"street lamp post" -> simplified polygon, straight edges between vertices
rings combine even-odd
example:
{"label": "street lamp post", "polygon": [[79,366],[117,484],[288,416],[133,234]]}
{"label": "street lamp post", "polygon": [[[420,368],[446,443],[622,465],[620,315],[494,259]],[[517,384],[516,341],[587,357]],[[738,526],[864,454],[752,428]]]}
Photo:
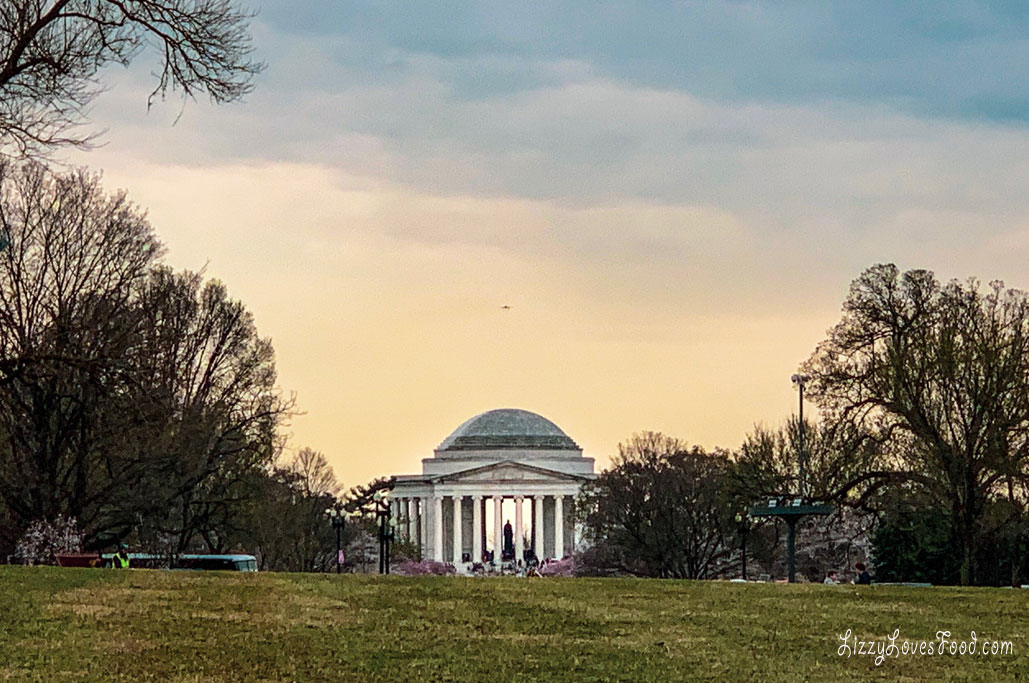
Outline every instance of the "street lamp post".
{"label": "street lamp post", "polygon": [[798,490],[795,496],[781,501],[777,495],[769,499],[767,506],[753,506],[749,514],[754,517],[766,517],[781,518],[787,523],[787,569],[789,583],[796,582],[796,527],[798,522],[807,516],[826,516],[833,512],[832,505],[816,503],[807,498],[806,475],[806,465],[804,443],[803,400],[805,384],[811,379],[808,375],[794,374],[790,380],[799,387],[798,460]]}
{"label": "street lamp post", "polygon": [[786,517],[787,527],[787,571],[788,583],[796,583],[796,526],[798,519],[797,517]]}
{"label": "street lamp post", "polygon": [[342,549],[342,533],[345,526],[347,514],[341,507],[337,506],[326,510],[326,514],[329,518],[332,526],[336,533],[336,550],[337,548],[336,558],[337,574],[341,573],[343,564]]}
{"label": "street lamp post", "polygon": [[394,536],[394,525],[388,490],[378,490],[373,495],[375,506],[375,511],[379,524],[379,574],[390,574],[390,546]]}
{"label": "street lamp post", "polygon": [[804,447],[805,427],[803,415],[804,391],[806,382],[810,379],[810,375],[798,374],[791,375],[791,381],[798,386],[799,392],[798,433],[798,459],[799,475],[798,492],[801,497],[806,496],[806,456]]}
{"label": "street lamp post", "polygon": [[735,520],[738,526],[741,538],[741,573],[743,581],[747,581],[747,539],[749,531],[749,527],[750,517],[749,513],[746,515],[736,513]]}

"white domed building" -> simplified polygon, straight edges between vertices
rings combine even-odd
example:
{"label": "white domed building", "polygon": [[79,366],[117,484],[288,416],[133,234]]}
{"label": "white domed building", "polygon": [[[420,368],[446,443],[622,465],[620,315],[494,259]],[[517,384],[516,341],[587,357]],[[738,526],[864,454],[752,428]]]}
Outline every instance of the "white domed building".
{"label": "white domed building", "polygon": [[595,477],[593,458],[584,457],[581,448],[550,420],[526,410],[502,409],[481,413],[463,423],[435,449],[433,457],[423,459],[421,475],[397,475],[391,496],[399,535],[420,545],[423,558],[451,562],[461,571],[467,571],[473,562],[522,558],[561,558],[574,551],[577,539],[573,517],[574,499],[583,484]]}

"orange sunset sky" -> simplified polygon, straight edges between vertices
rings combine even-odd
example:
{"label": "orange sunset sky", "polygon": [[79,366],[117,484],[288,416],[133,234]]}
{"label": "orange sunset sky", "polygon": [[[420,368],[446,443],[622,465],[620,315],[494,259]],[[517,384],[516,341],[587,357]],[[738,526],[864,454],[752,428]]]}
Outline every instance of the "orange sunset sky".
{"label": "orange sunset sky", "polygon": [[419,472],[421,459],[472,414],[503,406],[530,409],[554,421],[604,466],[619,442],[639,430],[658,430],[710,447],[736,448],[755,423],[777,424],[797,409],[790,376],[837,320],[850,281],[876,261],[933,269],[943,278],[975,275],[1029,288],[1029,146],[1023,109],[1002,107],[1024,96],[1025,74],[1009,56],[1019,43],[1005,16],[949,17],[969,29],[955,38],[932,19],[900,22],[892,5],[854,15],[844,3],[820,3],[806,12],[797,3],[653,3],[631,12],[566,3],[564,19],[530,7],[490,13],[454,6],[311,3],[263,3],[253,29],[259,57],[269,65],[246,102],[219,107],[202,102],[145,104],[151,78],[146,65],[111,73],[112,89],[98,100],[91,119],[107,132],[101,149],[67,154],[67,161],[103,170],[107,188],[124,188],[149,214],[175,268],[206,269],[254,312],[259,330],[274,341],[281,387],[296,394],[299,415],[291,421],[289,449],[309,446],[325,453],[345,487],[387,474]]}

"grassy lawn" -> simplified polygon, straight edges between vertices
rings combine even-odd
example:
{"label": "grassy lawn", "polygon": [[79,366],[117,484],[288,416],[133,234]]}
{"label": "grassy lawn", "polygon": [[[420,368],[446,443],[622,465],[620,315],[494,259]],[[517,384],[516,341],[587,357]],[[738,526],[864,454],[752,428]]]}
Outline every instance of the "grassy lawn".
{"label": "grassy lawn", "polygon": [[[0,680],[334,681],[341,680],[686,680],[740,681],[921,680],[1009,680],[1029,674],[1029,590],[734,584],[716,582],[562,579],[485,579],[206,573],[0,567]],[[992,638],[1012,641],[1015,654],[991,656],[930,655],[890,658],[877,667],[870,656],[839,657],[840,635],[848,629],[862,639],[883,639],[898,628],[902,639],[934,641],[937,630],[950,630],[956,640]]]}

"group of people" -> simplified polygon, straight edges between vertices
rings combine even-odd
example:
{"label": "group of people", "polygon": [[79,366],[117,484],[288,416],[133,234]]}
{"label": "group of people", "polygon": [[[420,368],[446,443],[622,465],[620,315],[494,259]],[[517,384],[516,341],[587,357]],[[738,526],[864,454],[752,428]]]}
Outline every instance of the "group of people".
{"label": "group of people", "polygon": [[[865,564],[861,562],[857,562],[854,566],[857,573],[854,578],[853,583],[857,585],[870,585],[872,581],[869,573]],[[825,585],[836,585],[842,583],[837,572],[831,569],[828,573],[824,581]]]}
{"label": "group of people", "polygon": [[504,561],[497,565],[492,562],[493,554],[488,552],[484,553],[483,561],[474,563],[471,569],[473,575],[500,574],[512,574],[518,576],[542,576],[541,570],[549,564],[558,560],[550,558],[539,559],[529,550],[526,554],[526,559],[522,561]]}

